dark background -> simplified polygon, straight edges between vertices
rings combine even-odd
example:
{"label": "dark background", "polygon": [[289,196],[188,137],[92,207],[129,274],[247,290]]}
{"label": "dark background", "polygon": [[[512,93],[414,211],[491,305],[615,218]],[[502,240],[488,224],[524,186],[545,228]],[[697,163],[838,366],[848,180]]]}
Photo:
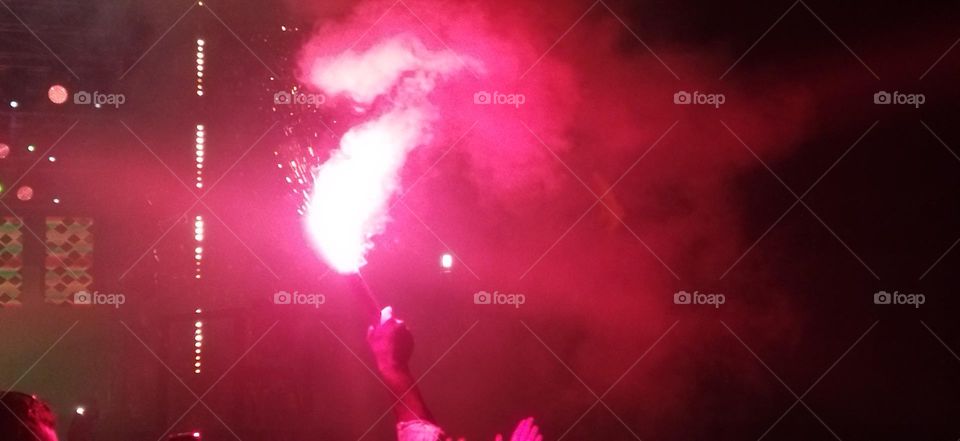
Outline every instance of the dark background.
{"label": "dark background", "polygon": [[[430,405],[450,434],[488,440],[528,414],[536,417],[548,439],[957,439],[960,369],[955,272],[958,266],[960,141],[957,125],[958,19],[955,2],[618,2],[528,6],[553,20],[558,37],[588,9],[583,25],[610,21],[609,7],[654,50],[695,46],[688,67],[708,53],[703,72],[677,71],[679,78],[717,78],[769,30],[724,79],[704,84],[656,73],[663,107],[672,113],[670,95],[678,89],[709,88],[771,93],[764,87],[786,77],[810,106],[803,136],[784,142],[786,152],[764,161],[798,196],[833,167],[808,195],[768,231],[796,199],[732,137],[717,141],[747,163],[722,183],[724,212],[735,214],[735,240],[716,266],[685,252],[666,252],[673,279],[623,227],[609,227],[601,206],[570,232],[526,277],[519,277],[593,201],[569,174],[560,195],[540,201],[537,215],[509,216],[510,208],[488,207],[462,174],[463,161],[455,154],[408,196],[363,271],[375,292],[407,318],[419,343],[414,367]],[[389,396],[369,370],[361,304],[305,244],[294,199],[274,158],[293,123],[273,110],[272,93],[295,83],[295,57],[315,24],[341,19],[353,4],[210,2],[209,10],[186,2],[6,1],[0,12],[0,139],[15,151],[0,163],[0,181],[9,186],[22,175],[38,194],[26,203],[4,193],[5,215],[20,216],[40,235],[46,215],[92,216],[96,222],[95,289],[127,296],[118,310],[48,305],[42,301],[42,244],[27,237],[23,307],[0,309],[0,387],[35,392],[54,404],[64,433],[76,405],[98,403],[98,440],[156,440],[168,432],[203,430],[206,439],[390,439]],[[672,222],[668,212],[698,199],[697,191],[644,180],[634,174],[613,191],[628,225]],[[577,174],[596,168],[610,183],[656,136],[619,155],[602,156],[583,144],[561,155]],[[117,110],[51,104],[44,95],[54,82],[75,90],[124,92],[129,102]],[[222,179],[198,206],[193,181],[193,126],[207,124],[206,182]],[[718,310],[673,305],[672,294],[679,289],[726,293],[729,303]],[[480,290],[526,293],[529,303],[518,309],[478,308],[470,299]],[[277,290],[324,293],[328,302],[319,309],[278,307],[270,302]],[[194,40],[200,35],[207,41],[208,94],[199,100],[193,89]],[[192,310],[205,309],[204,375],[192,374]],[[203,279],[193,280],[192,217],[200,213],[207,220]],[[923,107],[875,106],[870,98],[878,89],[927,94]],[[877,290],[923,293],[927,303],[919,308],[872,304]],[[679,121],[676,131],[723,131],[723,115],[701,113]],[[440,154],[428,149],[403,172],[403,182],[412,183]],[[667,167],[684,154],[682,137],[669,154],[656,150],[643,166]],[[616,52],[625,57],[650,56],[623,28]],[[461,258],[452,273],[441,273],[436,259],[450,248]],[[696,212],[698,232],[710,231],[711,217]],[[637,228],[642,239],[658,243],[657,229]],[[58,160],[33,162],[66,132],[51,152]],[[592,39],[575,27],[564,41]],[[560,42],[554,56],[576,61]],[[752,130],[731,125],[749,145]],[[761,237],[755,248],[727,273],[729,266]],[[652,199],[645,188],[658,185],[662,192]]]}

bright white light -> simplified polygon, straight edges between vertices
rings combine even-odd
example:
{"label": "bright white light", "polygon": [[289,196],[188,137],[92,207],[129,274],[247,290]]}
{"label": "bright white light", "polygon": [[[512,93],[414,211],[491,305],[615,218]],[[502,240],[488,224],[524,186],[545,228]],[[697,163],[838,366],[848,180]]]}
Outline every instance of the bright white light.
{"label": "bright white light", "polygon": [[85,409],[83,406],[78,406],[76,409],[76,413],[81,416],[84,415],[86,410]]}
{"label": "bright white light", "polygon": [[452,255],[448,253],[446,253],[441,256],[441,267],[444,269],[448,269],[452,268],[454,260]]}
{"label": "bright white light", "polygon": [[10,101],[9,105],[10,105],[11,108],[15,108],[14,109],[19,107],[19,103],[18,102],[14,100],[15,101]]}
{"label": "bright white light", "polygon": [[56,157],[52,156],[49,156],[48,159],[49,162],[56,162]]}
{"label": "bright white light", "polygon": [[[353,127],[341,138],[339,148],[316,170],[306,209],[305,226],[314,247],[330,267],[341,273],[356,273],[366,262],[365,255],[373,246],[373,238],[384,231],[388,220],[389,200],[399,188],[399,175],[409,153],[429,139],[432,122],[438,117],[427,97],[439,80],[463,68],[465,60],[451,51],[432,51],[415,38],[399,36],[361,52],[347,51],[335,56],[315,59],[309,67],[308,77],[312,85],[330,95],[349,97],[358,105],[369,106],[379,97],[390,96],[393,104],[375,118]],[[411,71],[417,80],[409,81]]]}
{"label": "bright white light", "polygon": [[383,230],[387,221],[387,202],[397,187],[398,174],[408,152],[420,142],[423,116],[417,109],[404,109],[391,112],[378,119],[353,128],[341,139],[340,147],[327,162],[320,167],[316,175],[305,221],[307,229],[315,247],[332,267],[340,273],[355,273],[366,263],[365,254],[373,245],[371,239]]}
{"label": "bright white light", "polygon": [[[196,84],[196,92],[197,96],[203,96],[203,88],[202,81],[204,66],[204,45],[205,43],[203,39],[198,39],[197,43],[196,62],[195,69],[197,77]],[[202,130],[202,126],[198,125],[198,129]]]}

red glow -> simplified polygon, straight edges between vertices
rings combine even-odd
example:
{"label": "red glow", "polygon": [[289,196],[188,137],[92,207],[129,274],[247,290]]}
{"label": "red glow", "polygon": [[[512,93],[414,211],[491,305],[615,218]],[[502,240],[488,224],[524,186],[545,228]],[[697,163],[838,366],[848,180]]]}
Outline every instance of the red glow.
{"label": "red glow", "polygon": [[50,101],[56,104],[62,104],[66,102],[68,97],[68,90],[63,86],[58,84],[51,86],[48,90],[48,97]]}
{"label": "red glow", "polygon": [[22,201],[28,201],[32,199],[34,195],[34,190],[30,186],[24,185],[18,189],[16,194],[18,199]]}

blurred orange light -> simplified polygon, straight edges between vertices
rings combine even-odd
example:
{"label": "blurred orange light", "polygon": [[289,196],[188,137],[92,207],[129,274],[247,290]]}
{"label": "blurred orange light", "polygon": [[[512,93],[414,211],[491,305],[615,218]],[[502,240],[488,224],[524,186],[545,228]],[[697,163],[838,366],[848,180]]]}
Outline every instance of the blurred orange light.
{"label": "blurred orange light", "polygon": [[66,102],[68,97],[68,92],[66,88],[61,85],[57,84],[52,86],[48,90],[48,97],[50,101],[56,104],[62,104]]}

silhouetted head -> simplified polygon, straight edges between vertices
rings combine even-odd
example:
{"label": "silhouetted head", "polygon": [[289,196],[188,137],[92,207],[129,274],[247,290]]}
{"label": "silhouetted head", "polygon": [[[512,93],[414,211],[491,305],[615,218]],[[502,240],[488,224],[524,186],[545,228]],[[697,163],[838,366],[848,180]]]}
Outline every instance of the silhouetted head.
{"label": "silhouetted head", "polygon": [[46,403],[34,396],[14,391],[0,392],[0,439],[7,441],[57,441],[55,430],[55,418],[50,408]]}

